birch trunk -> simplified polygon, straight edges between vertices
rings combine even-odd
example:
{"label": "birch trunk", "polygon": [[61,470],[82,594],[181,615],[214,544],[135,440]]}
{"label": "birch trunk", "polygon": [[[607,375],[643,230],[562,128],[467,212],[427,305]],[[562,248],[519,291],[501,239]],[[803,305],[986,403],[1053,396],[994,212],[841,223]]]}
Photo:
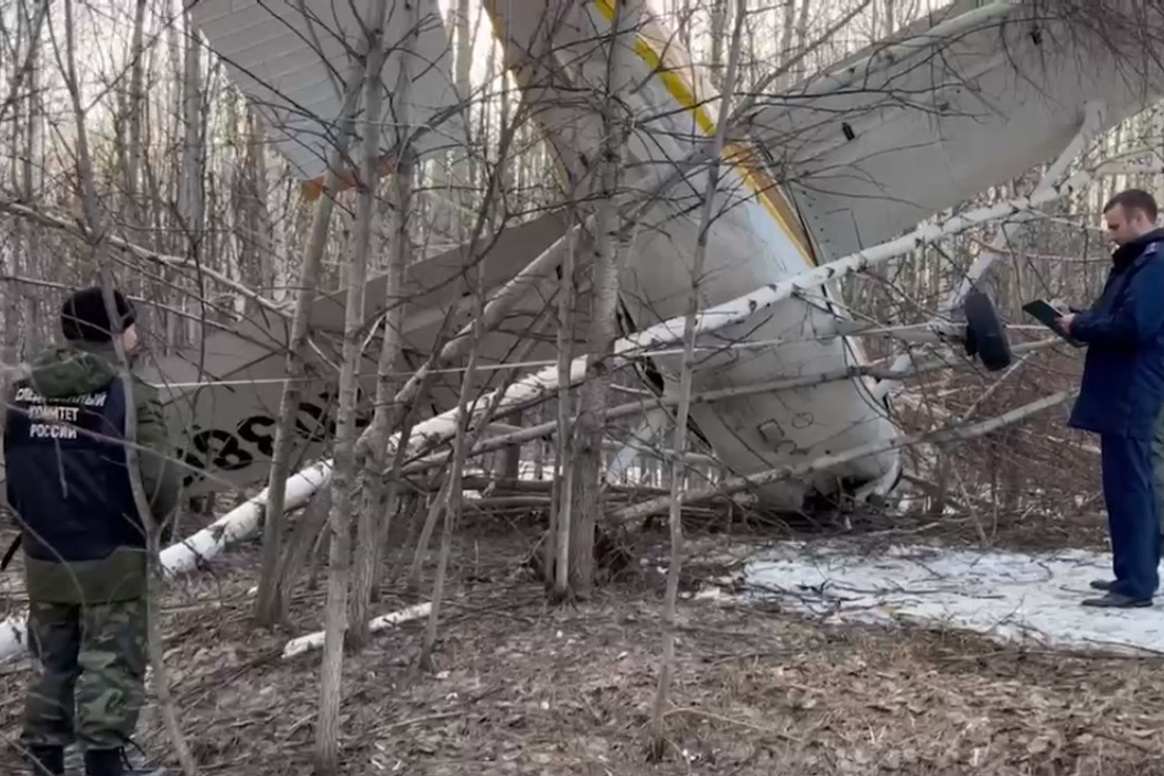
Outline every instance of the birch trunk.
{"label": "birch trunk", "polygon": [[713,0],[710,12],[710,41],[711,45],[709,69],[712,83],[718,88],[722,88],[723,80],[723,52],[724,34],[728,4],[728,0]]}
{"label": "birch trunk", "polygon": [[[553,586],[555,601],[569,597],[569,583],[571,520],[573,489],[573,425],[570,390],[563,390],[558,393],[557,446],[555,454],[550,527],[546,544],[545,570],[547,583]],[[575,236],[571,234],[562,268],[558,305],[558,377],[560,385],[568,385],[570,366],[573,357],[575,288]]]}
{"label": "birch trunk", "polygon": [[286,361],[287,378],[281,399],[265,507],[260,579],[255,611],[256,623],[262,626],[275,626],[285,618],[285,593],[280,587],[278,570],[281,545],[285,489],[291,461],[290,437],[293,432],[295,413],[302,392],[301,381],[304,371],[302,352],[307,340],[308,314],[314,298],[334,204],[334,195],[351,137],[355,111],[363,80],[363,64],[353,67],[348,77],[335,150],[330,159],[322,195],[316,204],[308,240],[304,248],[295,311],[292,321]]}
{"label": "birch trunk", "polygon": [[[664,636],[658,683],[651,721],[652,757],[660,760],[665,750],[664,719],[675,661],[675,617],[683,547],[680,499],[680,485],[687,477],[685,461],[687,435],[695,357],[695,321],[700,305],[700,285],[706,260],[708,236],[715,215],[714,210],[731,101],[739,65],[743,27],[746,13],[737,6],[726,74],[724,81],[717,125],[713,142],[713,155],[708,167],[699,230],[694,255],[685,322],[678,405],[675,419],[672,449],[669,522],[671,546],[663,613]],[[724,14],[730,14],[732,9],[724,8]]]}
{"label": "birch trunk", "polygon": [[[780,42],[779,59],[786,67],[795,55],[794,41],[797,28],[796,22],[797,0],[784,0]],[[793,78],[792,71],[786,71],[779,81],[786,86]],[[802,0],[803,6],[807,7],[809,0]]]}
{"label": "birch trunk", "polygon": [[351,566],[351,520],[356,469],[356,418],[359,366],[362,357],[366,279],[374,218],[382,116],[382,72],[385,54],[383,36],[388,0],[378,0],[371,10],[367,59],[363,82],[364,126],[353,256],[348,269],[345,324],[333,460],[327,600],[325,610],[325,639],[321,669],[319,721],[316,730],[316,774],[330,776],[338,772],[343,657]]}
{"label": "birch trunk", "polygon": [[598,516],[602,509],[600,485],[602,442],[605,426],[604,412],[607,401],[613,345],[617,338],[618,256],[621,246],[618,190],[621,179],[623,150],[629,129],[629,117],[624,116],[617,94],[622,77],[620,68],[629,43],[622,39],[623,33],[633,35],[640,8],[637,3],[616,4],[608,41],[606,92],[602,100],[603,141],[600,153],[600,177],[597,194],[600,204],[596,218],[594,258],[592,267],[591,302],[588,338],[589,354],[577,426],[578,451],[574,463],[577,488],[577,510],[570,515],[572,556],[570,571],[571,594],[578,599],[587,599],[591,595],[594,575],[593,546]]}
{"label": "birch trunk", "polygon": [[[386,308],[375,396],[375,408],[369,433],[362,434],[356,446],[356,467],[361,474],[363,497],[360,505],[354,562],[355,570],[350,601],[348,647],[355,652],[361,649],[369,638],[369,607],[384,538],[390,528],[396,493],[395,480],[385,489],[384,474],[388,437],[397,406],[392,400],[396,381],[393,371],[400,354],[404,319],[403,283],[410,242],[407,209],[410,205],[413,171],[409,163],[399,160],[391,184],[394,217],[385,300]],[[408,107],[412,77],[411,58],[419,21],[417,4],[413,4],[412,34],[403,52],[399,53],[400,65],[392,99],[397,138],[409,136]],[[365,144],[364,173],[370,181],[376,173],[375,148]],[[381,115],[381,90],[377,86],[375,102],[364,100],[371,115]],[[370,244],[361,232],[359,247],[366,252]],[[398,160],[410,158],[406,149],[398,151]]]}
{"label": "birch trunk", "polygon": [[[195,267],[206,258],[203,231],[204,202],[203,175],[204,168],[202,119],[203,111],[200,42],[191,17],[188,12],[185,16],[186,38],[184,48],[183,75],[183,128],[182,159],[179,210],[182,221],[182,233],[187,245],[186,253]],[[202,273],[196,273],[193,280],[183,281],[182,275],[175,275],[175,281],[180,285],[195,284],[195,297],[181,300],[176,306],[196,310],[195,306],[205,297],[205,289],[200,281]],[[193,344],[189,319],[187,319],[186,333],[175,344]]]}
{"label": "birch trunk", "polygon": [[692,51],[692,37],[691,32],[692,10],[690,0],[682,0],[677,9],[678,21],[678,34],[683,47],[687,51]]}
{"label": "birch trunk", "polygon": [[144,96],[143,87],[145,65],[144,48],[144,32],[145,12],[149,0],[137,0],[135,10],[130,52],[130,77],[127,110],[128,129],[124,178],[124,217],[131,226],[131,239],[139,240],[141,236],[134,231],[140,226],[140,211],[137,200],[141,163],[143,152],[142,132]]}
{"label": "birch trunk", "polygon": [[[456,90],[464,102],[463,115],[465,128],[472,143],[471,107],[474,102],[469,98],[472,92],[471,69],[473,54],[473,39],[470,21],[470,0],[457,0],[455,15],[455,34],[457,42],[454,79]],[[468,231],[463,213],[472,212],[472,194],[477,181],[477,155],[465,149],[452,151],[452,178],[459,188],[454,201],[460,206],[455,212],[456,221],[449,233],[459,243],[465,243]]]}
{"label": "birch trunk", "polygon": [[[35,160],[41,158],[43,151],[42,135],[43,105],[40,93],[41,75],[40,48],[41,27],[40,23],[48,6],[44,4],[37,17],[29,21],[26,40],[30,47],[26,55],[27,69],[25,78],[28,85],[29,97],[27,101],[24,157],[21,162],[21,182],[19,188],[23,192],[24,201],[31,205],[40,199],[43,172],[38,172]],[[33,295],[27,294],[23,314],[25,351],[38,344],[42,332],[41,319],[43,312],[41,306]],[[41,246],[39,229],[29,228],[26,233],[24,263],[26,268],[40,258]]]}
{"label": "birch trunk", "polygon": [[478,258],[467,271],[476,275],[473,341],[471,346],[459,396],[456,434],[453,441],[453,455],[451,468],[443,494],[444,500],[444,519],[436,573],[433,586],[431,605],[420,656],[418,662],[422,669],[432,671],[432,653],[435,647],[440,608],[443,598],[445,581],[453,534],[461,513],[463,500],[462,477],[466,451],[472,444],[469,433],[471,416],[469,409],[470,395],[476,366],[479,341],[484,332],[484,287],[481,281],[484,276],[484,258]]}
{"label": "birch trunk", "polygon": [[896,4],[895,0],[883,0],[883,5],[882,9],[883,13],[882,24],[881,37],[886,38],[893,34],[896,28]]}
{"label": "birch trunk", "polygon": [[[263,126],[253,107],[247,105],[244,165],[238,176],[238,191],[236,206],[240,227],[239,279],[266,295],[273,294],[276,284],[276,258],[275,231],[269,209],[270,189]],[[260,306],[253,300],[247,298],[242,314],[251,316],[260,312]]]}
{"label": "birch trunk", "polygon": [[[809,11],[811,7],[820,7],[808,0],[801,0],[795,31],[794,56],[797,60],[791,72],[793,82],[797,80],[809,69],[804,61],[805,55],[811,51],[817,51],[822,43],[826,45],[834,42],[832,36],[826,36],[815,43],[809,40]],[[872,0],[864,0],[853,8],[854,12],[869,4]]]}
{"label": "birch trunk", "polygon": [[[16,250],[5,251],[9,258],[4,269],[11,277],[7,283],[3,317],[4,329],[0,354],[4,364],[17,364],[17,351],[19,331],[21,285],[15,279],[21,275],[19,248],[24,241],[25,224],[18,218],[12,225],[12,237]],[[22,145],[22,109],[26,104],[26,100],[14,99],[11,108],[11,134],[6,140],[12,149],[19,149]],[[27,35],[25,6],[22,2],[18,9],[13,47],[16,60],[20,60],[22,42]],[[10,182],[14,190],[21,189],[21,165],[14,163],[11,167],[12,178]],[[0,19],[0,32],[8,33],[3,27]],[[0,44],[8,44],[8,40],[2,40]],[[31,57],[25,56],[26,61],[31,62]]]}

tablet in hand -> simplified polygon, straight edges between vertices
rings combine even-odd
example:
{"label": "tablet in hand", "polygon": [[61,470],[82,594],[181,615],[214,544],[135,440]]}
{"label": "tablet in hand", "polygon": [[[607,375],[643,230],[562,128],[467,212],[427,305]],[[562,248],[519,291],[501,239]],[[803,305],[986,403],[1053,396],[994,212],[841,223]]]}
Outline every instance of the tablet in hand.
{"label": "tablet in hand", "polygon": [[1083,347],[1084,343],[1070,336],[1059,329],[1056,322],[1064,313],[1053,306],[1045,300],[1039,299],[1025,304],[1022,309],[1035,318],[1041,323],[1049,328],[1074,347]]}

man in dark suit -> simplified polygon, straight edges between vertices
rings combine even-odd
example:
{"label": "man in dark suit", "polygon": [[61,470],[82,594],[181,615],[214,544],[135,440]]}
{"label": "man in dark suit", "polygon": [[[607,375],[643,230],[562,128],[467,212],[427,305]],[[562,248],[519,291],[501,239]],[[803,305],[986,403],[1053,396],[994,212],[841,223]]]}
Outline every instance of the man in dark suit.
{"label": "man in dark suit", "polygon": [[1103,208],[1110,240],[1116,245],[1110,271],[1102,293],[1090,308],[1057,318],[1059,329],[1088,345],[1081,387],[1068,424],[1100,435],[1102,479],[1113,557],[1114,581],[1092,581],[1091,586],[1105,595],[1085,600],[1083,605],[1120,608],[1150,606],[1159,583],[1158,566],[1161,554],[1159,508],[1153,481],[1153,443],[1159,414],[1164,403],[1164,231],[1156,226],[1158,211],[1156,200],[1147,192],[1132,188],[1115,195]]}

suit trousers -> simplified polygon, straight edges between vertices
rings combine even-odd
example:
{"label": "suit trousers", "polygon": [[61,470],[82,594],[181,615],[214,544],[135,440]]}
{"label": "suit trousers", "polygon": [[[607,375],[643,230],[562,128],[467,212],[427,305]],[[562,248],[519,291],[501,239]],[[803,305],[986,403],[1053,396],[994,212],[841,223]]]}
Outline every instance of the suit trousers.
{"label": "suit trousers", "polygon": [[1101,434],[1102,482],[1107,510],[1115,579],[1113,592],[1135,598],[1148,598],[1154,595],[1159,584],[1158,567],[1161,553],[1159,504],[1155,492],[1153,442],[1147,439],[1138,439],[1112,434]]}

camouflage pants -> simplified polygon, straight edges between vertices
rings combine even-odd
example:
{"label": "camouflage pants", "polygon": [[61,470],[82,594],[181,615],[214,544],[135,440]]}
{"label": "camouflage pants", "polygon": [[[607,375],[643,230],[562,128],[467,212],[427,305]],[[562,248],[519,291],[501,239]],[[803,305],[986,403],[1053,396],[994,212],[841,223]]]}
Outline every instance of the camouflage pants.
{"label": "camouflage pants", "polygon": [[146,603],[144,598],[98,605],[32,602],[29,618],[29,648],[42,667],[27,691],[22,742],[26,745],[67,746],[77,740],[86,749],[108,749],[122,747],[134,731],[144,699]]}

